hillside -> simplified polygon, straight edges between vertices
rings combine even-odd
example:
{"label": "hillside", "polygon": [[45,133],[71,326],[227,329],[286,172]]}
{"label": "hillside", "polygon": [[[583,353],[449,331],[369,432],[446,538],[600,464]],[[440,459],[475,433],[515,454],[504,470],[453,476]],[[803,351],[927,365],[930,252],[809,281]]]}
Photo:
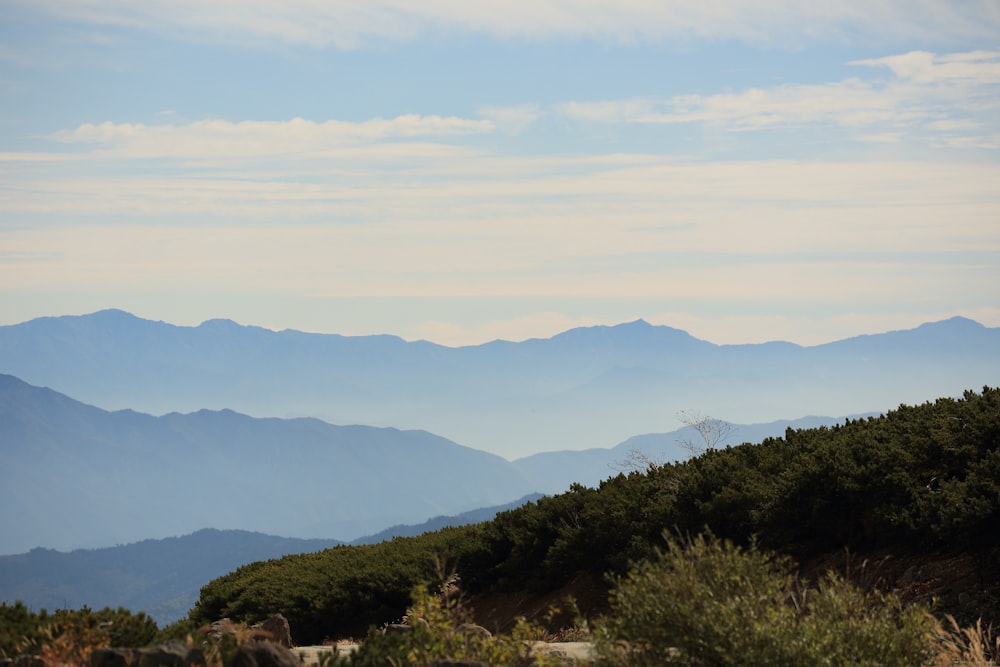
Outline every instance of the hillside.
{"label": "hillside", "polygon": [[244,531],[204,529],[189,535],[92,550],[78,550],[67,553],[37,548],[26,554],[0,556],[0,600],[10,603],[20,600],[33,609],[119,608],[143,611],[162,626],[185,617],[196,601],[200,587],[206,582],[251,562],[268,560],[291,554],[315,552],[341,544],[335,540],[307,540],[278,537]]}
{"label": "hillside", "polygon": [[[123,608],[147,614],[162,627],[185,617],[197,600],[201,585],[251,562],[268,560],[291,554],[312,553],[343,544],[336,540],[286,538],[239,530],[204,529],[188,535],[96,549],[80,549],[68,552],[37,548],[23,554],[0,556],[0,601],[11,604],[19,600],[32,609]],[[401,536],[413,536],[451,526],[458,526],[490,520],[499,512],[509,510],[541,497],[536,494],[500,506],[477,509],[454,516],[438,516],[416,525],[396,525],[372,535],[357,538],[352,544],[373,544]]]}
{"label": "hillside", "polygon": [[39,546],[61,549],[107,546],[188,533],[210,526],[294,537],[350,540],[394,525],[418,523],[432,516],[449,515],[510,502],[535,491],[530,482],[506,460],[425,432],[360,426],[336,426],[314,419],[257,419],[228,410],[152,416],[128,410],[109,413],[48,389],[33,387],[13,377],[0,375],[0,440],[3,444],[4,464],[0,469],[0,553],[20,553]]}
{"label": "hillside", "polygon": [[841,415],[885,411],[902,402],[920,402],[928,396],[954,396],[1000,378],[1000,331],[960,317],[911,329],[864,336],[808,347],[779,342],[749,345],[716,345],[672,328],[643,322],[574,329],[550,338],[453,348],[388,336],[345,336],[269,330],[216,319],[191,328],[141,319],[113,309],[83,316],[43,318],[0,328],[0,371],[108,410],[132,409],[151,414],[231,409],[255,417],[315,417],[331,423],[424,430],[511,460],[547,451],[607,448],[640,433],[661,433],[679,427],[676,412],[692,408],[734,423],[759,423],[807,415]]}
{"label": "hillside", "polygon": [[443,560],[458,571],[467,592],[482,605],[486,625],[502,624],[513,605],[525,613],[534,601],[555,599],[561,591],[585,592],[584,605],[599,603],[608,573],[623,573],[630,562],[648,557],[661,542],[664,530],[690,535],[709,528],[717,535],[744,542],[755,536],[762,546],[796,558],[807,577],[825,566],[848,568],[858,583],[896,591],[904,600],[929,602],[938,596],[937,613],[954,613],[962,623],[982,616],[987,623],[1000,621],[1000,586],[995,576],[1000,561],[1000,389],[986,389],[911,407],[903,405],[881,417],[851,420],[835,427],[786,431],[784,437],[710,451],[689,460],[619,475],[594,488],[581,486],[501,514],[489,522],[366,546],[335,548],[319,554],[286,557],[274,563],[250,565],[206,585],[192,615],[199,623],[225,616],[251,621],[279,611],[289,618],[303,642],[362,634],[367,626],[400,618],[414,583],[433,580],[436,561]]}

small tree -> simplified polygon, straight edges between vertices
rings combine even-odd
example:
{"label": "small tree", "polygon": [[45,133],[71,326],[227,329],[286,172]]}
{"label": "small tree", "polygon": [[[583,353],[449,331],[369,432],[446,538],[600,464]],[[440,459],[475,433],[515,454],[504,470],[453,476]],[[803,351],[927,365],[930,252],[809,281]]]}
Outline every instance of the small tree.
{"label": "small tree", "polygon": [[702,414],[694,410],[682,410],[677,413],[677,417],[681,422],[695,430],[701,441],[696,441],[690,438],[682,438],[678,442],[694,455],[700,455],[706,451],[714,449],[735,433],[736,429],[731,423]]}

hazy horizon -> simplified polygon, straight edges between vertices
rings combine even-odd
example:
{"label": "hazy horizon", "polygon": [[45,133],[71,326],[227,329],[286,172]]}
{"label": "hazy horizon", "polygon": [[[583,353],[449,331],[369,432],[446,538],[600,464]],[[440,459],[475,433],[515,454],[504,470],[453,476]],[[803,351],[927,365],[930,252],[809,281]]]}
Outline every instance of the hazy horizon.
{"label": "hazy horizon", "polygon": [[396,337],[408,342],[428,342],[445,347],[476,347],[493,342],[506,342],[517,343],[533,340],[547,339],[578,328],[603,327],[611,328],[633,324],[641,321],[655,327],[667,327],[682,331],[697,339],[716,345],[731,345],[769,343],[789,343],[803,347],[813,347],[861,336],[876,335],[914,329],[927,324],[934,324],[957,318],[967,319],[987,328],[998,328],[968,317],[957,315],[941,319],[915,323],[912,327],[902,327],[877,331],[861,331],[856,334],[809,343],[783,339],[771,339],[755,341],[748,341],[735,340],[724,342],[707,339],[680,327],[667,323],[655,323],[646,318],[640,317],[627,321],[582,325],[554,331],[549,335],[528,336],[523,338],[493,338],[476,342],[451,344],[444,342],[422,338],[408,338],[391,331],[382,331],[365,334],[347,334],[337,331],[313,331],[288,327],[271,327],[258,324],[251,321],[238,321],[231,318],[213,317],[191,323],[180,323],[158,318],[148,317],[120,308],[110,307],[96,311],[42,315],[27,320],[15,322],[0,322],[0,326],[12,326],[29,322],[34,319],[69,317],[85,317],[106,311],[119,311],[142,320],[161,323],[182,328],[196,328],[209,323],[220,320],[232,322],[240,327],[259,328],[275,333],[286,331],[320,335],[361,336],[379,336],[384,335]]}
{"label": "hazy horizon", "polygon": [[1000,327],[1000,6],[990,0],[814,4],[783,0],[590,2],[422,3],[289,0],[170,2],[11,0],[0,8],[0,308],[3,323],[117,307],[149,319],[192,325],[216,317],[271,328],[360,335],[384,332],[451,345],[545,337],[575,327],[647,319],[717,343],[785,340],[807,345],[961,316]]}

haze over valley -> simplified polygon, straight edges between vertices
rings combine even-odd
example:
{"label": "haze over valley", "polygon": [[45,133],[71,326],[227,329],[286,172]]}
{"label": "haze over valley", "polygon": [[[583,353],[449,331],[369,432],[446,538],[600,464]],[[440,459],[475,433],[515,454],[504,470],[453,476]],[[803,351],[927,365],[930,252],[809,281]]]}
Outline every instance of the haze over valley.
{"label": "haze over valley", "polygon": [[0,396],[0,430],[6,462],[2,475],[3,536],[0,553],[18,553],[34,548],[102,547],[187,534],[203,528],[239,529],[289,537],[353,540],[386,528],[508,503],[533,493],[558,494],[575,482],[592,485],[629,467],[633,452],[658,462],[684,459],[701,446],[698,434],[681,422],[683,411],[725,421],[734,427],[718,447],[782,435],[786,429],[819,426],[985,385],[1000,375],[1000,331],[961,318],[809,348],[786,343],[738,346],[716,346],[674,329],[640,322],[572,330],[548,339],[455,348],[388,337],[347,337],[278,332],[218,320],[189,328],[140,319],[121,311],[103,311],[86,316],[45,318],[0,328]]}

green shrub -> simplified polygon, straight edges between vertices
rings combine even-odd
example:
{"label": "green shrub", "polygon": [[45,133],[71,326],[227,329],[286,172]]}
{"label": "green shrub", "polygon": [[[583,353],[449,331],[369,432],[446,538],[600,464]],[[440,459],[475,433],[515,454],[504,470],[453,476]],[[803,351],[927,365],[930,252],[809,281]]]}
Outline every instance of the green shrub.
{"label": "green shrub", "polygon": [[371,628],[363,645],[352,655],[343,659],[340,664],[352,667],[383,667],[390,665],[430,666],[442,661],[458,661],[481,662],[494,667],[519,667],[533,665],[540,667],[564,665],[565,660],[553,654],[535,652],[535,642],[541,638],[542,631],[523,620],[519,621],[510,635],[491,635],[474,625],[472,611],[464,601],[456,585],[457,576],[452,576],[443,583],[438,593],[432,594],[425,588],[419,587],[414,590],[413,602],[404,619],[409,626],[409,631],[398,633],[384,633],[376,628]]}
{"label": "green shrub", "polygon": [[595,647],[604,665],[657,665],[672,664],[710,666],[737,665],[927,665],[931,655],[929,636],[931,620],[924,608],[904,608],[891,596],[863,592],[831,572],[813,589],[804,587],[790,572],[791,561],[758,549],[754,543],[745,549],[710,535],[701,535],[687,542],[668,537],[667,546],[651,560],[639,562],[616,586],[612,596],[612,612],[595,623]]}
{"label": "green shrub", "polygon": [[19,601],[12,605],[0,604],[0,656],[11,657],[22,654],[39,655],[50,662],[61,664],[81,664],[93,649],[105,646],[137,648],[149,645],[155,640],[158,631],[156,623],[143,612],[133,613],[125,608],[93,610],[87,607],[76,610],[63,609],[50,613],[43,609],[35,613]]}

